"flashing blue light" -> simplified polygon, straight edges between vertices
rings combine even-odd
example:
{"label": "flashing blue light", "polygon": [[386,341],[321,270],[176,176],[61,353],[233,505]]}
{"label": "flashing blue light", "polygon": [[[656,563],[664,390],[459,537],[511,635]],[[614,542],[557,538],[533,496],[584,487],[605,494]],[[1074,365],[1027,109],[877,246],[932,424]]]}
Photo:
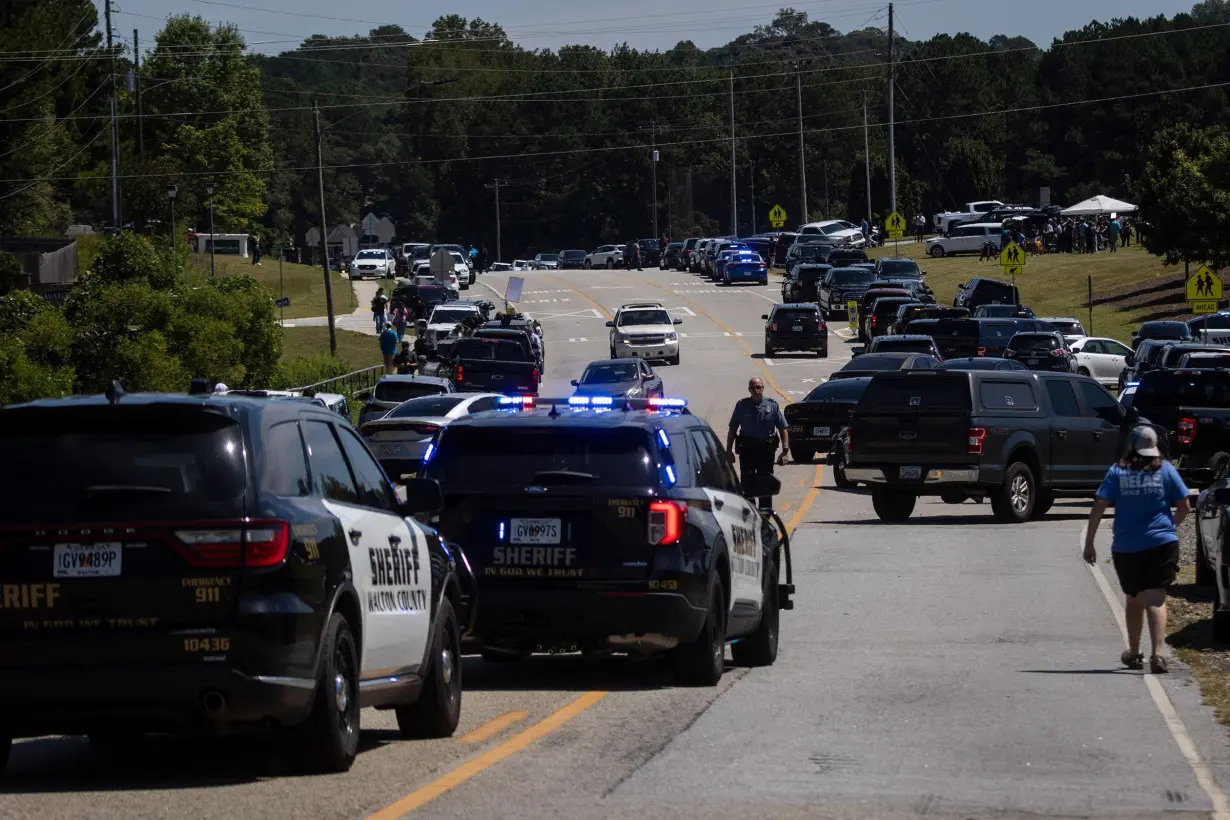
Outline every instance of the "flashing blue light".
{"label": "flashing blue light", "polygon": [[680,398],[655,398],[648,399],[648,405],[652,408],[683,408],[687,406],[687,400]]}
{"label": "flashing blue light", "polygon": [[428,443],[428,445],[423,458],[423,464],[428,463],[433,455],[435,450],[435,446],[434,442]]}
{"label": "flashing blue light", "polygon": [[1125,389],[1129,387],[1138,387],[1141,383],[1138,381],[1134,381],[1132,382],[1128,382],[1124,385]]}
{"label": "flashing blue light", "polygon": [[574,396],[569,398],[569,404],[572,406],[590,406],[590,397],[586,396]]}
{"label": "flashing blue light", "polygon": [[594,406],[604,406],[609,407],[613,405],[613,398],[610,396],[594,396],[590,398],[590,404]]}
{"label": "flashing blue light", "polygon": [[504,521],[500,521],[498,525],[498,540],[502,542],[505,540],[506,532],[506,525]]}
{"label": "flashing blue light", "polygon": [[677,480],[675,471],[672,465],[668,464],[663,467],[663,468],[667,481],[667,486],[672,487],[675,485]]}
{"label": "flashing blue light", "polygon": [[521,396],[507,396],[498,398],[498,405],[506,407],[532,407],[534,403],[534,397],[529,395],[523,395]]}
{"label": "flashing blue light", "polygon": [[670,447],[671,443],[668,433],[661,428],[657,428],[657,436],[659,441],[663,447],[668,448]]}

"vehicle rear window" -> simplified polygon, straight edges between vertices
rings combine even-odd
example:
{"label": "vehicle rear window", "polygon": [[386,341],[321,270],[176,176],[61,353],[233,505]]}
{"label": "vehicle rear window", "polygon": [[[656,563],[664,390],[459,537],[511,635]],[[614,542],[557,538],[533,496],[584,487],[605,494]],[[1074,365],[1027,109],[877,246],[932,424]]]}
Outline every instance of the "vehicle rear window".
{"label": "vehicle rear window", "polygon": [[483,338],[469,338],[459,340],[456,344],[454,354],[457,358],[464,359],[502,361],[525,361],[525,355],[523,347],[516,342],[497,339]]}
{"label": "vehicle rear window", "polygon": [[874,343],[874,352],[912,352],[926,354],[931,354],[933,345],[929,340],[876,339]]}
{"label": "vehicle rear window", "polygon": [[1135,405],[1140,406],[1174,406],[1187,405],[1197,407],[1230,407],[1230,374],[1212,372],[1195,374],[1170,371],[1155,371],[1144,375],[1135,397]]}
{"label": "vehicle rear window", "polygon": [[[866,262],[870,259],[864,251],[841,250],[833,252],[830,257],[830,261],[847,263],[854,262]],[[837,230],[844,230],[841,227]]]}
{"label": "vehicle rear window", "polygon": [[998,301],[1005,301],[1015,304],[1017,300],[1012,286],[987,280],[983,280],[975,288],[977,295],[980,300]]}
{"label": "vehicle rear window", "polygon": [[950,319],[918,319],[910,322],[905,329],[907,333],[928,335],[937,341],[941,338],[972,340],[980,338],[981,329],[979,323],[972,320]]}
{"label": "vehicle rear window", "polygon": [[446,392],[445,385],[425,382],[395,381],[382,381],[377,383],[374,390],[374,397],[377,401],[388,402],[403,402],[416,397],[428,395],[434,395]]}
{"label": "vehicle rear window", "polygon": [[980,326],[980,339],[984,342],[1005,345],[1020,331],[1015,323],[1007,322],[981,321]]}
{"label": "vehicle rear window", "polygon": [[1084,329],[1079,321],[1057,320],[1052,320],[1048,321],[1056,330],[1066,335],[1084,335]]}
{"label": "vehicle rear window", "polygon": [[902,260],[882,260],[880,271],[881,275],[887,278],[895,277],[910,278],[921,276],[921,272],[915,262]]}
{"label": "vehicle rear window", "polygon": [[866,409],[918,412],[966,410],[971,409],[968,378],[959,373],[941,374],[932,376],[899,378],[893,377],[877,377],[872,379],[858,406],[859,411]]}
{"label": "vehicle rear window", "polygon": [[814,322],[819,319],[818,312],[814,309],[804,309],[794,308],[792,309],[780,309],[773,313],[772,317],[774,321],[782,322],[799,321],[809,321]]}
{"label": "vehicle rear window", "polygon": [[428,417],[445,415],[454,409],[457,405],[466,400],[464,397],[447,394],[425,396],[408,400],[395,408],[384,418],[403,418],[424,416]]}
{"label": "vehicle rear window", "polygon": [[807,395],[804,401],[813,402],[829,399],[837,401],[857,401],[866,390],[870,380],[860,378],[829,381],[817,387]]}
{"label": "vehicle rear window", "polygon": [[979,386],[980,400],[983,406],[990,409],[1033,410],[1038,409],[1031,382],[983,380]]}
{"label": "vehicle rear window", "polygon": [[1049,351],[1060,348],[1060,342],[1056,337],[1045,335],[1024,335],[1018,334],[1011,339],[1010,347],[1018,351]]}
{"label": "vehicle rear window", "polygon": [[854,285],[869,284],[877,279],[875,272],[862,268],[848,268],[836,268],[832,270],[829,280],[833,285]]}
{"label": "vehicle rear window", "polygon": [[475,315],[475,312],[467,309],[458,309],[438,308],[432,312],[429,322],[431,324],[458,324]]}
{"label": "vehicle rear window", "polygon": [[0,462],[8,466],[0,472],[0,524],[172,520],[234,519],[243,517],[247,470],[244,461],[244,439],[240,426],[229,417],[191,407],[120,406],[26,410],[4,414],[0,442]]}
{"label": "vehicle rear window", "polygon": [[896,356],[880,356],[872,354],[857,357],[846,363],[840,370],[844,371],[848,370],[855,371],[881,371],[900,370],[903,366],[903,358]]}
{"label": "vehicle rear window", "polygon": [[[534,483],[544,485],[561,482],[610,484],[623,487],[657,485],[657,468],[649,446],[649,435],[645,430],[630,428],[603,429],[590,427],[570,427],[554,424],[547,428],[519,427],[515,430],[504,427],[448,427],[442,435],[438,449],[424,474],[440,481],[446,487],[515,487],[518,494]],[[561,471],[584,474],[574,477],[562,476]]]}

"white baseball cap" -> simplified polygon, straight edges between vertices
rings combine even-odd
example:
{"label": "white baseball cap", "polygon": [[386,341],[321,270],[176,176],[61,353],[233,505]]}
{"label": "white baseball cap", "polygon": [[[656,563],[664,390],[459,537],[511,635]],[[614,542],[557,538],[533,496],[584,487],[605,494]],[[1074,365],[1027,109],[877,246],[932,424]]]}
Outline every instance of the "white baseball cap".
{"label": "white baseball cap", "polygon": [[1158,444],[1158,438],[1155,430],[1147,426],[1139,426],[1133,429],[1131,436],[1131,450],[1139,455],[1149,457],[1160,457],[1161,453]]}
{"label": "white baseball cap", "polygon": [[228,386],[223,383],[219,383],[215,385],[214,390],[215,393],[225,393],[229,390]]}

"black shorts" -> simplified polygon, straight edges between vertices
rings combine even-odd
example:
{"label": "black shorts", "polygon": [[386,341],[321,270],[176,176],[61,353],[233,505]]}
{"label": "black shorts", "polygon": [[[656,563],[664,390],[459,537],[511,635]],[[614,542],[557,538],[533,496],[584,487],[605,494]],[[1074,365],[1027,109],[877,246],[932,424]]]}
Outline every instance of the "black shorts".
{"label": "black shorts", "polygon": [[1119,580],[1120,586],[1125,595],[1132,597],[1144,590],[1153,589],[1166,589],[1174,583],[1178,574],[1180,551],[1179,542],[1175,541],[1161,546],[1138,552],[1112,552],[1113,563]]}

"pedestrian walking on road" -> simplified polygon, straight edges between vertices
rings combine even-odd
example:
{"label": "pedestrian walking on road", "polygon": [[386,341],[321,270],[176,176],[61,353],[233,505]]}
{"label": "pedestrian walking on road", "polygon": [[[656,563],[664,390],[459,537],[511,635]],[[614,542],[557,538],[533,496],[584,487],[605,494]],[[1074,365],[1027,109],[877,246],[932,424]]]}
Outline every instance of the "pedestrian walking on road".
{"label": "pedestrian walking on road", "polygon": [[407,325],[409,318],[409,313],[402,301],[398,300],[395,304],[392,310],[391,317],[392,323],[396,330],[400,341],[404,338]]}
{"label": "pedestrian walking on road", "polygon": [[392,375],[395,371],[395,366],[394,362],[398,347],[399,341],[396,330],[390,325],[386,325],[379,335],[379,342],[384,362],[385,375]]}
{"label": "pedestrian walking on road", "polygon": [[[748,383],[749,397],[737,401],[729,423],[726,446],[728,455],[734,462],[737,448],[742,483],[746,485],[751,476],[762,473],[774,474],[774,457],[780,440],[782,450],[777,460],[777,465],[784,465],[789,445],[787,425],[782,410],[775,400],[764,396],[764,381],[756,376]],[[763,510],[772,510],[772,497],[760,497],[757,505]]]}
{"label": "pedestrian walking on road", "polygon": [[371,309],[377,334],[381,333],[384,329],[387,323],[387,313],[388,297],[384,295],[383,288],[378,289],[371,302]]}
{"label": "pedestrian walking on road", "polygon": [[1147,617],[1151,641],[1150,669],[1155,674],[1167,673],[1168,665],[1162,653],[1166,629],[1166,595],[1177,576],[1180,554],[1177,528],[1190,512],[1189,491],[1173,465],[1162,457],[1156,432],[1149,426],[1139,426],[1132,431],[1128,451],[1123,459],[1110,467],[1096,497],[1088,519],[1083,557],[1092,566],[1097,560],[1094,538],[1104,512],[1112,504],[1115,508],[1111,554],[1122,591],[1127,597],[1125,612],[1129,647],[1121,656],[1122,664],[1133,669],[1143,669],[1144,661],[1140,648],[1144,621]]}

